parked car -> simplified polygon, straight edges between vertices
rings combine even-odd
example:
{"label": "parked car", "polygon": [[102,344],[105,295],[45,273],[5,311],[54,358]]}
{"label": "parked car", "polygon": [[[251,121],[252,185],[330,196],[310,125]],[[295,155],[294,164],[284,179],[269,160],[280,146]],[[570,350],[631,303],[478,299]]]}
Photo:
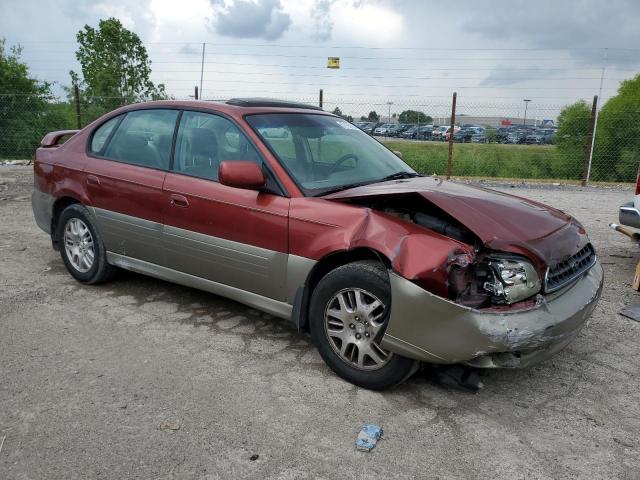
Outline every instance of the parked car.
{"label": "parked car", "polygon": [[399,135],[403,130],[403,125],[401,124],[391,124],[387,129],[385,135],[389,137],[395,137]]}
{"label": "parked car", "polygon": [[357,122],[353,124],[366,133],[371,133],[375,124],[372,122]]}
{"label": "parked car", "polygon": [[635,194],[633,200],[620,206],[619,211],[619,223],[623,225],[635,228],[640,229],[640,168],[636,179]]}
{"label": "parked car", "polygon": [[[162,101],[141,103],[119,108],[80,130],[47,133],[35,154],[32,206],[36,222],[49,235],[70,275],[83,284],[95,284],[109,280],[117,267],[221,295],[292,322],[299,331],[308,331],[326,363],[340,376],[364,388],[379,389],[398,384],[415,372],[420,362],[459,363],[481,367],[522,367],[548,358],[575,338],[594,308],[602,290],[602,270],[584,228],[569,215],[540,203],[480,188],[417,174],[395,154],[345,120],[311,106],[265,99],[236,99],[223,103],[195,101]],[[287,130],[287,137],[265,135],[273,130]],[[319,148],[326,141],[332,148]]]}
{"label": "parked car", "polygon": [[476,133],[471,136],[470,141],[472,143],[487,143],[487,138],[485,134],[486,133]]}
{"label": "parked car", "polygon": [[553,144],[555,141],[555,136],[556,134],[555,129],[549,129],[541,129],[537,132],[543,137],[542,143],[545,144]]}
{"label": "parked car", "polygon": [[544,142],[544,137],[540,134],[536,132],[537,133],[532,133],[528,135],[526,135],[524,142],[524,143],[529,144],[543,144]]}
{"label": "parked car", "polygon": [[473,128],[465,127],[455,132],[453,138],[454,142],[459,142],[463,143],[470,142],[473,135],[477,134],[481,132],[479,129]]}
{"label": "parked car", "polygon": [[402,132],[401,131],[400,137],[403,138],[408,139],[412,139],[416,138],[416,135],[420,128],[420,127],[416,126],[412,126],[414,127],[409,128]]}
{"label": "parked car", "polygon": [[375,128],[374,133],[374,135],[378,135],[387,136],[388,132],[393,128],[395,128],[396,124],[392,123],[384,123],[386,124],[382,124]]}
{"label": "parked car", "polygon": [[432,139],[435,140],[440,140],[444,141],[446,133],[450,127],[446,126],[437,126],[433,128],[432,133]]}
{"label": "parked car", "polygon": [[420,140],[431,140],[434,138],[432,137],[433,131],[433,126],[431,125],[427,125],[419,127],[418,128],[415,134],[414,138]]}

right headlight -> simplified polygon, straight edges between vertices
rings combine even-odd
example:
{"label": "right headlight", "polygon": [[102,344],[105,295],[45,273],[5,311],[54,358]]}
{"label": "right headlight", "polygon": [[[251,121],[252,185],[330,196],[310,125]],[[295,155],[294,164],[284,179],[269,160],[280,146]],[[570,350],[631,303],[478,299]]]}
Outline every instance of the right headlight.
{"label": "right headlight", "polygon": [[511,304],[528,298],[538,293],[541,289],[541,281],[533,265],[528,260],[513,258],[509,258],[491,257],[486,264],[489,271],[484,283],[483,288],[492,294],[494,301],[501,303]]}

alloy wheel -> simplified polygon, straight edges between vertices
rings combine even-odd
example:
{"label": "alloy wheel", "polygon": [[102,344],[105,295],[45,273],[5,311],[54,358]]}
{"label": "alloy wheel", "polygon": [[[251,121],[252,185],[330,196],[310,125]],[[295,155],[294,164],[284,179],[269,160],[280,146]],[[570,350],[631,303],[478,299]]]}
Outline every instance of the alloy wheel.
{"label": "alloy wheel", "polygon": [[343,361],[352,366],[362,370],[376,370],[383,367],[392,357],[392,353],[382,348],[379,343],[385,319],[386,307],[383,302],[370,292],[357,288],[349,288],[340,291],[333,296],[327,304],[324,317],[324,324],[326,335],[333,350]]}
{"label": "alloy wheel", "polygon": [[83,221],[77,218],[72,218],[67,221],[64,231],[64,246],[67,257],[73,268],[82,273],[86,273],[92,268],[95,258],[95,251],[93,238],[89,229]]}

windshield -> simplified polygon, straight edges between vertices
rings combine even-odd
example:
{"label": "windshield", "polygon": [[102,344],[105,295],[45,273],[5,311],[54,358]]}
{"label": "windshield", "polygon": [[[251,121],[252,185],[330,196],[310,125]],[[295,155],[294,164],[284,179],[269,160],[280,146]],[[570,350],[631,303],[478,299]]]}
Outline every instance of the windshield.
{"label": "windshield", "polygon": [[257,132],[274,153],[306,195],[318,195],[358,185],[379,182],[394,176],[413,176],[417,175],[408,165],[380,143],[350,123],[342,119],[327,115],[295,113],[291,114],[260,114],[247,116],[246,120]]}

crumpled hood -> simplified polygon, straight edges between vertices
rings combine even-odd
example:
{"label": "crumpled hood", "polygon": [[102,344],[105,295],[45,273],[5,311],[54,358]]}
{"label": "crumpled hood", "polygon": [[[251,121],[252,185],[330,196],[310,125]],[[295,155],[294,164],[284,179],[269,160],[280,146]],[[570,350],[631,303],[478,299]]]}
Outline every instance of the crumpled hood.
{"label": "crumpled hood", "polygon": [[559,210],[534,201],[492,190],[443,180],[433,177],[417,177],[410,179],[390,181],[353,188],[328,195],[322,198],[333,200],[372,197],[381,197],[389,195],[419,194],[460,222],[476,235],[488,248],[527,255],[532,254],[548,265],[556,263],[573,254],[587,242],[583,227],[570,216]]}

